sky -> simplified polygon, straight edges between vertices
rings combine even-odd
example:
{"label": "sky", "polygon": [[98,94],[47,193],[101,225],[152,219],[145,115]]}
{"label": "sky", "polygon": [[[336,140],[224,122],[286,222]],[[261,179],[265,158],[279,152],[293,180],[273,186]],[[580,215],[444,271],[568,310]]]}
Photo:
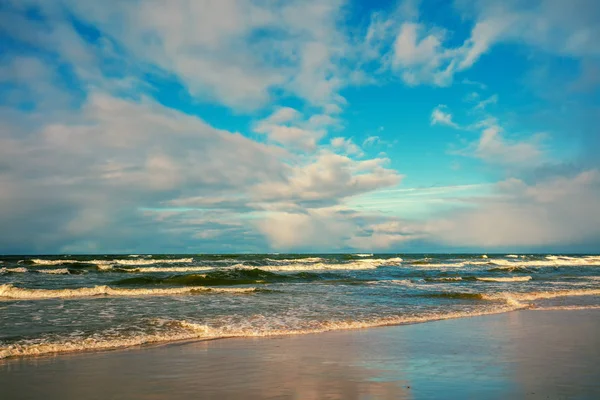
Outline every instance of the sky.
{"label": "sky", "polygon": [[79,253],[420,252],[600,252],[600,2],[593,0],[470,1],[299,0],[2,0],[0,6],[0,253],[72,254]]}

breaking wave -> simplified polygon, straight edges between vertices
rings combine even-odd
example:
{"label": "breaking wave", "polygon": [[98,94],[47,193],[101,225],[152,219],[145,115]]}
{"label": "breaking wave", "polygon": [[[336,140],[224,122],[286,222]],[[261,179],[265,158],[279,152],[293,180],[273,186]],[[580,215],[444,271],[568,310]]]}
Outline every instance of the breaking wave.
{"label": "breaking wave", "polygon": [[520,276],[518,277],[477,277],[476,279],[480,281],[493,282],[525,282],[530,280],[533,278],[530,276]]}
{"label": "breaking wave", "polygon": [[550,299],[560,297],[583,296],[600,296],[600,289],[577,289],[575,290],[560,290],[554,291],[532,292],[521,293],[513,292],[505,292],[493,294],[488,294],[482,295],[484,300],[501,300],[524,301],[533,301],[543,299]]}
{"label": "breaking wave", "polygon": [[68,264],[93,264],[99,266],[108,266],[119,265],[134,266],[158,264],[168,264],[189,263],[193,262],[193,258],[169,259],[141,259],[136,258],[132,259],[124,259],[102,260],[85,260],[63,259],[58,260],[38,259],[27,260],[35,265],[54,266]]}
{"label": "breaking wave", "polygon": [[57,275],[64,274],[70,274],[70,273],[69,269],[65,268],[62,268],[58,269],[48,269],[35,271],[38,272],[46,274],[59,274]]}
{"label": "breaking wave", "polygon": [[386,266],[400,266],[403,260],[400,258],[391,258],[389,259],[360,259],[343,263],[326,263],[315,261],[308,263],[295,262],[290,264],[285,264],[265,265],[261,264],[251,266],[243,264],[238,264],[231,267],[235,268],[246,268],[250,269],[258,267],[262,270],[266,271],[277,272],[308,271],[322,271],[345,270],[363,270],[374,269]]}
{"label": "breaking wave", "polygon": [[10,299],[33,300],[60,298],[94,297],[101,296],[147,296],[176,295],[200,293],[249,293],[256,292],[257,288],[211,288],[198,286],[194,287],[164,288],[144,288],[137,289],[115,288],[105,285],[90,287],[70,289],[41,289],[21,288],[8,284],[0,285],[0,298]]}
{"label": "breaking wave", "polygon": [[10,268],[2,267],[4,268],[0,268],[0,274],[15,273],[27,273],[28,271],[27,269],[23,267]]}
{"label": "breaking wave", "polygon": [[339,330],[360,329],[381,326],[401,325],[495,314],[512,311],[515,307],[505,306],[480,311],[436,313],[417,316],[393,316],[368,319],[361,321],[352,320],[316,321],[309,321],[306,327],[294,328],[273,328],[268,324],[261,326],[247,326],[247,324],[230,325],[222,327],[214,327],[184,320],[180,321],[169,321],[170,331],[151,334],[139,334],[118,338],[102,338],[92,337],[73,340],[69,338],[63,341],[56,341],[37,343],[12,344],[4,347],[0,347],[0,359],[22,356],[32,356],[58,353],[105,350],[159,343],[187,340],[202,340],[237,337],[261,337],[308,334]]}

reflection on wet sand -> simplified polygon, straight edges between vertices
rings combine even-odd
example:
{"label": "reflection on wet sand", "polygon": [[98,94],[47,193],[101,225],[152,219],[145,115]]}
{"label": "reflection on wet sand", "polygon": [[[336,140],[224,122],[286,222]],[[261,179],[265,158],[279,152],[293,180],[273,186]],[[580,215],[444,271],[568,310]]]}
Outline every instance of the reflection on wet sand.
{"label": "reflection on wet sand", "polygon": [[597,334],[600,327],[600,310],[581,311],[530,311],[413,325],[290,337],[218,340],[122,351],[7,360],[0,363],[0,386],[10,399],[40,398],[55,399],[151,399],[226,398],[365,399],[453,398],[562,398],[566,397],[593,398],[600,394],[599,371],[600,341]]}

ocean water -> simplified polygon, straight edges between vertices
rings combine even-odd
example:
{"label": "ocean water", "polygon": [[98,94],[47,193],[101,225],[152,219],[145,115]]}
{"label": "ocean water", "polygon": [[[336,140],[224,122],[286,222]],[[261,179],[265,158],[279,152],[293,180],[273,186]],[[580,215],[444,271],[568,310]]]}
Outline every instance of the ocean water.
{"label": "ocean water", "polygon": [[479,255],[325,254],[311,255],[269,254],[265,255],[170,255],[12,256],[0,257],[0,358],[79,351],[108,349],[180,340],[297,334],[421,322],[513,311],[519,309],[565,309],[600,308],[600,255]]}

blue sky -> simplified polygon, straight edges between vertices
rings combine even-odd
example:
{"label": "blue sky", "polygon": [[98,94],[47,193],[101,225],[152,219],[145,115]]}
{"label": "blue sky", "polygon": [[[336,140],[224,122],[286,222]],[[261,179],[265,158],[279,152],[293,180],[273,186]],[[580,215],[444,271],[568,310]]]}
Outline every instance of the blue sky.
{"label": "blue sky", "polygon": [[600,3],[592,0],[472,1],[401,1],[153,0],[145,1],[8,0],[0,3],[0,253],[382,252],[598,252],[600,248],[600,156]]}

